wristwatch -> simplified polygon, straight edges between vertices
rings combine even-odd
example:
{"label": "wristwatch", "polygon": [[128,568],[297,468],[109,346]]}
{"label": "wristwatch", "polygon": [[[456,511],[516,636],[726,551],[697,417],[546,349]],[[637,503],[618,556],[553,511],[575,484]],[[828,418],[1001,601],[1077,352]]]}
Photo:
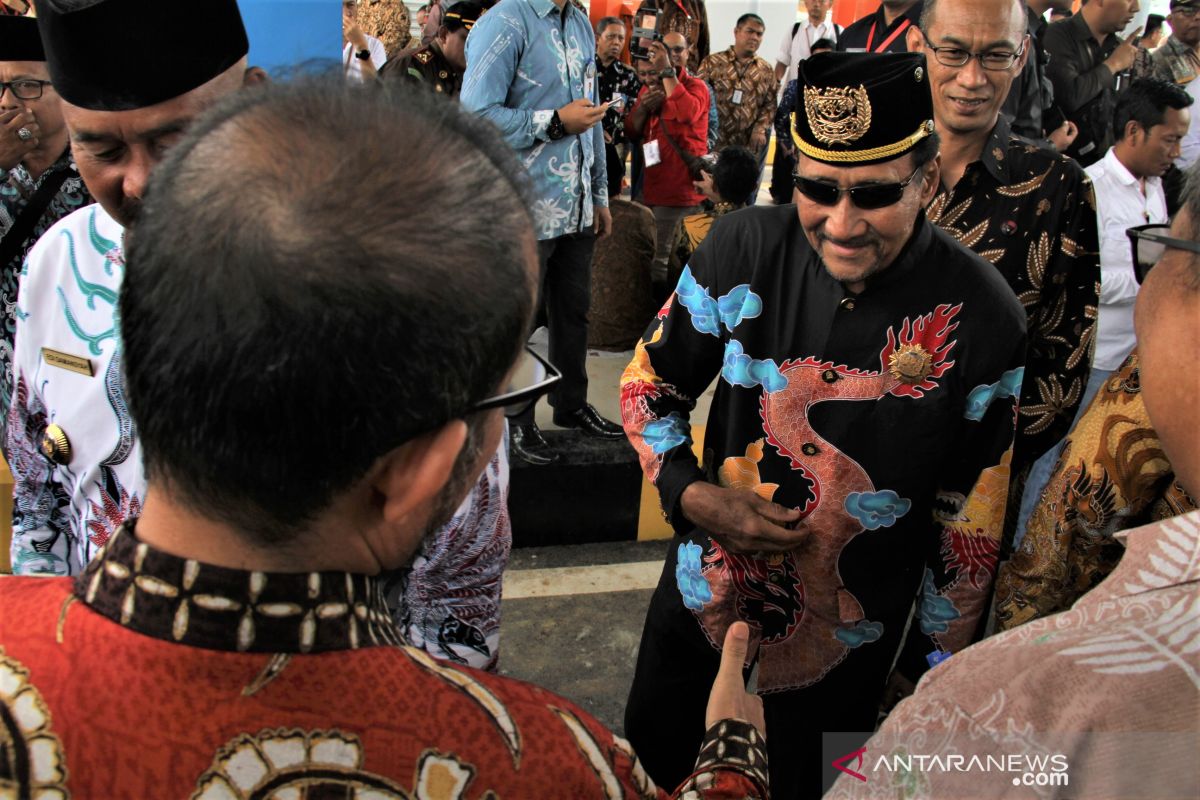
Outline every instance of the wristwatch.
{"label": "wristwatch", "polygon": [[363,49],[358,51],[354,54],[357,59],[364,60],[369,60],[371,55],[369,49]]}
{"label": "wristwatch", "polygon": [[549,123],[546,131],[548,138],[552,141],[558,141],[566,135],[566,130],[556,109]]}
{"label": "wristwatch", "polygon": [[663,70],[658,74],[662,78],[677,78],[677,71],[674,67],[670,67]]}

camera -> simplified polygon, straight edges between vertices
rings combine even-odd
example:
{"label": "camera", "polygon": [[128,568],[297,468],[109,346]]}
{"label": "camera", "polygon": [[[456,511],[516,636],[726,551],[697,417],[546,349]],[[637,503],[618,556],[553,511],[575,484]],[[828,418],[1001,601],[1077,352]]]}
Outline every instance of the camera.
{"label": "camera", "polygon": [[629,49],[632,59],[649,60],[650,56],[648,48],[650,43],[656,41],[661,42],[664,36],[659,32],[660,14],[658,9],[648,8],[639,11],[636,16]]}

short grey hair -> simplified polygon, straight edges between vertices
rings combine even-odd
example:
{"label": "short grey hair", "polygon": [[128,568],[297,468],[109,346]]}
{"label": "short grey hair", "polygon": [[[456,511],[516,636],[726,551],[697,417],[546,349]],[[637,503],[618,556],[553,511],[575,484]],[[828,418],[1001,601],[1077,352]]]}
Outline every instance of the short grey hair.
{"label": "short grey hair", "polygon": [[614,16],[606,16],[597,21],[595,28],[595,33],[598,38],[609,26],[618,25],[625,29],[625,23],[621,18]]}

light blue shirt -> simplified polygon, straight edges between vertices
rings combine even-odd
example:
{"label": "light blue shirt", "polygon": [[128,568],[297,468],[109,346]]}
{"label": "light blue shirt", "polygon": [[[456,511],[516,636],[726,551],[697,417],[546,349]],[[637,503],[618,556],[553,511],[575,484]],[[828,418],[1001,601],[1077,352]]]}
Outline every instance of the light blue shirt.
{"label": "light blue shirt", "polygon": [[580,135],[569,134],[553,142],[546,133],[554,111],[580,98],[597,103],[595,41],[589,18],[568,0],[561,10],[550,0],[503,0],[478,20],[466,41],[467,68],[460,97],[461,105],[495,125],[528,171],[534,188],[533,216],[539,241],[592,229],[594,206],[608,207],[603,131],[599,123]]}

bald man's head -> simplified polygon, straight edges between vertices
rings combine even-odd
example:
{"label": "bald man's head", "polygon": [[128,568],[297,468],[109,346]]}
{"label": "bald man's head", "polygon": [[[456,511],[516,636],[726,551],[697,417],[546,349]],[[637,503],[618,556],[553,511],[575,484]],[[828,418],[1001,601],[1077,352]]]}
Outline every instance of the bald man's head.
{"label": "bald man's head", "polygon": [[671,32],[664,36],[663,42],[667,49],[672,66],[677,70],[681,72],[686,69],[688,63],[689,53],[689,44],[684,35],[678,32]]}

